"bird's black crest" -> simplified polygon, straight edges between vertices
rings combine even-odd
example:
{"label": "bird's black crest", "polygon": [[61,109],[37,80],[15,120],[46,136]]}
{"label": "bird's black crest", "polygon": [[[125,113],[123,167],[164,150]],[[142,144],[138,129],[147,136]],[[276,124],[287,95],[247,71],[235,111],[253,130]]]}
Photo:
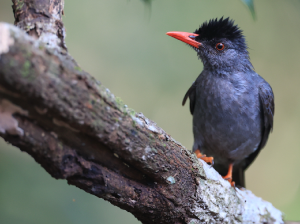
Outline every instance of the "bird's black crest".
{"label": "bird's black crest", "polygon": [[239,39],[244,39],[242,32],[237,25],[234,25],[234,21],[229,19],[229,17],[225,19],[224,20],[223,17],[218,20],[217,18],[209,20],[209,22],[205,22],[193,33],[198,34],[199,34],[199,39],[203,39],[207,40],[216,39],[226,38],[230,40]]}

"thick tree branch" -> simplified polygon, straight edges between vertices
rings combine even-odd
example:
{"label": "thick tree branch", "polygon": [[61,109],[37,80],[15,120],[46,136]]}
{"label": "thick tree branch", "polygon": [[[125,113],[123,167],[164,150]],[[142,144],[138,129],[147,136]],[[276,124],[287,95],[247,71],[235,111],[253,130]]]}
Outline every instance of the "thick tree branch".
{"label": "thick tree branch", "polygon": [[66,178],[69,183],[106,200],[132,213],[144,223],[200,223],[204,221],[211,222],[232,222],[241,223],[251,220],[282,223],[281,213],[269,204],[256,197],[249,191],[234,189],[211,168],[204,164],[150,120],[128,108],[102,85],[85,72],[68,56],[50,50],[15,27],[2,23],[0,27],[0,77],[1,117],[0,128],[2,137],[31,155],[55,178]]}
{"label": "thick tree branch", "polygon": [[[54,45],[50,48],[46,47],[49,43],[43,38],[36,40],[17,28],[0,22],[0,133],[4,139],[28,153],[55,178],[67,179],[69,183],[97,196],[109,201],[113,204],[130,212],[144,223],[275,223],[283,223],[282,214],[269,203],[257,198],[249,191],[232,188],[215,170],[196,158],[193,154],[173,139],[154,123],[141,114],[137,114],[125,105],[107,89],[87,73],[82,70],[68,54]],[[24,11],[37,13],[40,17],[48,17],[44,10],[26,10],[34,8],[31,4],[44,1],[14,1],[14,10],[17,15],[23,15]],[[56,42],[57,46],[65,46],[63,39],[58,38]],[[49,0],[47,4],[58,3],[54,6],[61,6],[62,2]],[[26,31],[31,35],[35,27]],[[60,30],[55,35],[60,36]],[[52,15],[48,15],[51,21]],[[58,30],[64,27],[58,26]]]}

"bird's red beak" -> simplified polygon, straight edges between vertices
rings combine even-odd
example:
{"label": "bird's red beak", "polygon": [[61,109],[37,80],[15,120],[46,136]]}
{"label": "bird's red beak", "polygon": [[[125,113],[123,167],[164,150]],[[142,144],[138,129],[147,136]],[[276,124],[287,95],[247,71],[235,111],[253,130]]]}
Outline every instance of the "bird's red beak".
{"label": "bird's red beak", "polygon": [[172,37],[182,41],[194,47],[199,48],[202,44],[196,41],[195,42],[195,37],[200,35],[197,35],[199,34],[184,32],[173,31],[171,32],[167,32],[166,34]]}

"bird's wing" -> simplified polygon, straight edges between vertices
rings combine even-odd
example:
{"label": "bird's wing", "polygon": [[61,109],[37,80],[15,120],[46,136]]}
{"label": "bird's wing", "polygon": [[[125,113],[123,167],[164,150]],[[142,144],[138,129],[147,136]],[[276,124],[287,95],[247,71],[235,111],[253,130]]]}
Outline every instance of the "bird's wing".
{"label": "bird's wing", "polygon": [[196,85],[195,83],[197,82],[194,82],[190,88],[188,90],[185,95],[183,99],[182,104],[184,106],[188,97],[189,97],[190,101],[190,110],[191,114],[193,114],[195,105],[196,97]]}
{"label": "bird's wing", "polygon": [[262,136],[261,141],[256,151],[248,156],[245,160],[244,167],[243,165],[244,171],[251,164],[259,153],[260,151],[265,145],[268,139],[269,134],[270,132],[273,128],[274,105],[274,97],[272,89],[270,85],[265,81],[264,81],[260,83],[259,88],[260,107],[262,119],[263,121]]}

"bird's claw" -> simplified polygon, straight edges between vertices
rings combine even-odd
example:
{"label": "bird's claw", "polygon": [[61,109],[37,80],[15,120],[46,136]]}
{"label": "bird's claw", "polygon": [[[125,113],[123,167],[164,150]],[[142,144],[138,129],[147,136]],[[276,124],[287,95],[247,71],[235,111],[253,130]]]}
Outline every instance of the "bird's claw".
{"label": "bird's claw", "polygon": [[224,176],[223,179],[228,181],[231,185],[233,187],[235,187],[235,182],[231,180],[233,179],[230,177],[228,177]]}
{"label": "bird's claw", "polygon": [[203,159],[211,168],[214,164],[214,158],[212,157],[205,157],[205,159]]}
{"label": "bird's claw", "polygon": [[211,166],[215,165],[214,164],[214,158],[212,157],[208,157],[204,154],[201,154],[200,150],[198,148],[195,152],[196,156],[204,161]]}
{"label": "bird's claw", "polygon": [[222,176],[222,178],[226,180],[230,183],[232,187],[235,187],[235,183],[236,182],[232,181],[232,174],[233,164],[232,162],[229,166],[228,172],[226,176]]}

